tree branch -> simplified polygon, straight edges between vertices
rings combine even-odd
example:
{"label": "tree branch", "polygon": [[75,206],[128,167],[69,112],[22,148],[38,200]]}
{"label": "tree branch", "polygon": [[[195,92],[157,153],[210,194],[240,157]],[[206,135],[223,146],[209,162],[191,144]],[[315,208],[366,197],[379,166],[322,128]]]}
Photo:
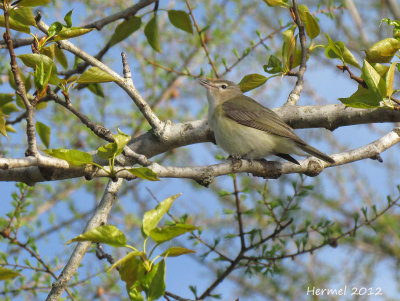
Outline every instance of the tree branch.
{"label": "tree branch", "polygon": [[[83,242],[79,242],[75,248],[68,262],[61,273],[56,282],[53,283],[52,288],[45,301],[57,301],[63,292],[67,287],[68,283],[78,268],[85,254],[91,245],[91,241],[87,241]],[[101,201],[97,207],[92,217],[87,224],[83,232],[83,233],[95,228],[107,222],[108,215],[117,196],[117,193],[123,181],[120,178],[117,182],[109,181]]]}

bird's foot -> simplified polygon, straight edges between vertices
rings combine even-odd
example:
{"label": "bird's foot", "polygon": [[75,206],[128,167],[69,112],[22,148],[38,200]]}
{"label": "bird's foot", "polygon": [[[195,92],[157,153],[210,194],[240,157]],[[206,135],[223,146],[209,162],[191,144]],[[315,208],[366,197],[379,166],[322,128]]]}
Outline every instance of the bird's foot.
{"label": "bird's foot", "polygon": [[241,160],[243,159],[243,156],[242,156],[238,154],[231,154],[227,159],[231,161],[234,169],[236,169],[240,168],[242,164]]}

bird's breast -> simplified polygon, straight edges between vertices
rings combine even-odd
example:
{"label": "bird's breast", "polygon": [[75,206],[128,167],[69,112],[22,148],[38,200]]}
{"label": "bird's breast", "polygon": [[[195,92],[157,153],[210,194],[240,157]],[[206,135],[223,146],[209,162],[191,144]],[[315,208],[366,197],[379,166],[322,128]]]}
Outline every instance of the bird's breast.
{"label": "bird's breast", "polygon": [[268,133],[257,129],[242,125],[227,117],[223,112],[222,106],[218,106],[213,110],[209,111],[209,116],[208,120],[211,128],[214,132],[215,138],[218,145],[231,155],[236,154],[251,159],[260,159],[275,153],[295,153],[294,148],[295,146],[293,142],[289,139]]}

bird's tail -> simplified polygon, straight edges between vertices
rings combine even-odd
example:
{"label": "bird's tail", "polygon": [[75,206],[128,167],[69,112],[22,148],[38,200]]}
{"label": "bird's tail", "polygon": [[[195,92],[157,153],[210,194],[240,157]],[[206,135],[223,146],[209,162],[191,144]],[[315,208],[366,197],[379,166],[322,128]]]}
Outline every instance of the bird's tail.
{"label": "bird's tail", "polygon": [[303,151],[324,161],[329,163],[334,164],[335,162],[332,158],[321,152],[315,148],[309,145],[305,144],[306,145],[298,145]]}

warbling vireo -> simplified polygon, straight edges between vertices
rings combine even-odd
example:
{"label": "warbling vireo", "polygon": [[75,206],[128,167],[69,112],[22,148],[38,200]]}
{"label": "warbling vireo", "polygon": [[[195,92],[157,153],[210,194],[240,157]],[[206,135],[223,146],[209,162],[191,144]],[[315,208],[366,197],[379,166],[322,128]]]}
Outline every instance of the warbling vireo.
{"label": "warbling vireo", "polygon": [[261,159],[273,154],[296,164],[300,163],[289,154],[304,155],[307,153],[331,164],[336,163],[333,159],[309,145],[296,135],[291,127],[284,122],[280,118],[276,113],[260,104],[251,98],[244,95],[238,85],[230,81],[219,79],[200,79],[200,84],[206,87],[209,106],[208,113],[208,119],[209,125],[214,132],[217,144],[232,156],[237,156],[248,159]]}

